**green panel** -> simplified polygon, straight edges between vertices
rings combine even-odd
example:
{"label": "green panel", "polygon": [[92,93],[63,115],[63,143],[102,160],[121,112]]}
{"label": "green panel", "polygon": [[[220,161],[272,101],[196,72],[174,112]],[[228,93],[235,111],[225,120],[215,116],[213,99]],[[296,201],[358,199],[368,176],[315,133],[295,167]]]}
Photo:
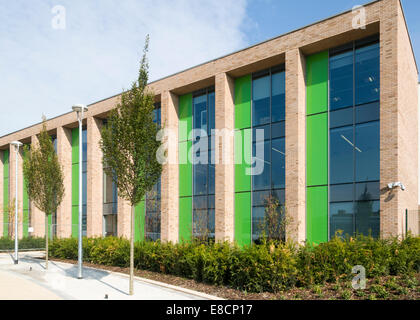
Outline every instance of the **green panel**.
{"label": "green panel", "polygon": [[187,197],[185,198],[180,198],[179,201],[179,240],[182,241],[187,241],[191,240],[192,236],[192,197]]}
{"label": "green panel", "polygon": [[49,214],[48,217],[48,234],[49,238],[52,238],[52,214]]}
{"label": "green panel", "polygon": [[247,75],[242,77],[235,79],[235,129],[251,128],[251,97],[252,79],[251,75]]}
{"label": "green panel", "polygon": [[328,241],[328,186],[323,186],[319,187],[307,187],[307,239],[310,244],[316,243],[317,244]]}
{"label": "green panel", "polygon": [[71,225],[72,232],[72,236],[73,238],[77,238],[78,236],[78,206],[72,206],[72,227]]}
{"label": "green panel", "polygon": [[248,173],[250,173],[251,164],[252,144],[252,133],[251,129],[244,129],[235,131],[235,192],[251,191],[251,175],[246,173],[248,168]]}
{"label": "green panel", "polygon": [[3,236],[6,237],[8,236],[8,220],[9,222],[8,215],[9,193],[9,150],[5,150],[3,153],[3,207]]}
{"label": "green panel", "polygon": [[192,155],[192,141],[185,141],[179,143],[179,196],[181,197],[188,196],[192,196],[192,165],[191,161]]}
{"label": "green panel", "polygon": [[72,164],[79,163],[79,128],[75,128],[73,129],[72,130]]}
{"label": "green panel", "polygon": [[307,62],[307,115],[318,113],[324,112],[328,110],[328,62],[329,58],[328,51],[325,51],[314,55],[308,56],[306,60]]}
{"label": "green panel", "polygon": [[4,164],[3,171],[3,203],[4,201],[3,208],[3,215],[4,213],[3,220],[3,234],[6,238],[8,235],[8,225],[9,219],[8,215],[9,193],[9,150],[5,150],[3,153],[3,166]]}
{"label": "green panel", "polygon": [[134,241],[138,242],[139,241],[143,241],[145,237],[145,201],[141,201],[140,203],[135,206],[135,226]]}
{"label": "green panel", "polygon": [[72,190],[72,237],[78,237],[78,215],[79,193],[79,129],[75,127],[72,131]]}
{"label": "green panel", "polygon": [[251,192],[246,192],[244,193],[235,193],[235,240],[240,246],[249,245],[251,244]]}
{"label": "green panel", "polygon": [[188,134],[192,131],[192,94],[188,94],[179,97],[179,141],[184,141],[189,140]]}
{"label": "green panel", "polygon": [[319,186],[328,184],[328,118],[327,113],[323,113],[307,117],[307,186]]}

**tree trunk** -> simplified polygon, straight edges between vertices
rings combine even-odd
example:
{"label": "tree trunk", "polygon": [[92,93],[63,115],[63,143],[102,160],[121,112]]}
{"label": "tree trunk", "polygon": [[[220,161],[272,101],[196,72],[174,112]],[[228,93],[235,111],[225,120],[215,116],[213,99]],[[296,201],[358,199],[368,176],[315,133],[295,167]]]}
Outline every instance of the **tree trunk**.
{"label": "tree trunk", "polygon": [[135,208],[133,204],[131,208],[130,228],[130,279],[129,294],[132,295],[134,294],[133,282],[134,274],[134,212]]}
{"label": "tree trunk", "polygon": [[49,236],[48,223],[48,216],[49,215],[45,214],[45,230],[46,246],[45,260],[46,262],[46,270],[48,270],[48,240]]}

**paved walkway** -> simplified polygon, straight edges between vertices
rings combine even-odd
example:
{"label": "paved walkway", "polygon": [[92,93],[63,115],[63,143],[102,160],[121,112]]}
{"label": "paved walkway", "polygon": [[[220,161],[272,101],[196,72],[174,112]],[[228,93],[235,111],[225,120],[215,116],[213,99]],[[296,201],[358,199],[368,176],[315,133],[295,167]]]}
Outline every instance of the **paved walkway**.
{"label": "paved walkway", "polygon": [[111,300],[131,299],[138,300],[190,300],[213,299],[218,298],[194,291],[172,286],[154,281],[135,277],[133,296],[128,295],[129,282],[127,275],[90,268],[84,268],[84,279],[77,279],[77,265],[59,262],[49,261],[49,269],[45,271],[45,261],[38,259],[44,255],[40,252],[20,253],[19,264],[15,265],[12,254],[0,253],[0,299],[46,299],[51,300],[58,299],[103,300],[106,296]]}

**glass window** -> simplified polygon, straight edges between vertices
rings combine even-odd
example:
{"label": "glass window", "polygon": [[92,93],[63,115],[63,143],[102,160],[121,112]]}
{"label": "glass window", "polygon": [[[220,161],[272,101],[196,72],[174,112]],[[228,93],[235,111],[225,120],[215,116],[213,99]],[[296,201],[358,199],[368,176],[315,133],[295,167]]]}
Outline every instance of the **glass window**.
{"label": "glass window", "polygon": [[[254,74],[252,83],[253,87],[252,124],[253,135],[252,154],[254,162],[252,166],[252,193],[253,197],[252,212],[252,232],[253,240],[257,241],[262,233],[261,226],[264,222],[265,210],[270,195],[278,199],[280,204],[284,204],[285,171],[285,77],[284,66],[278,66]],[[257,130],[263,130],[264,136],[257,136]]]}
{"label": "glass window", "polygon": [[285,72],[278,73],[272,74],[272,122],[276,122],[285,120]]}
{"label": "glass window", "polygon": [[331,185],[329,190],[330,194],[330,201],[333,202],[338,202],[353,201],[354,197],[354,184],[350,183],[352,184],[335,185]]}
{"label": "glass window", "polygon": [[356,105],[363,104],[379,100],[380,90],[380,65],[379,60],[380,58],[379,43],[375,43],[375,44],[360,48],[355,51],[355,89]]}
{"label": "glass window", "polygon": [[344,202],[340,203],[330,203],[330,238],[333,238],[339,230],[343,231],[342,236],[348,235],[353,236],[354,225],[354,221],[353,202]]}
{"label": "glass window", "polygon": [[357,183],[356,185],[356,189],[355,200],[358,201],[364,201],[379,200],[380,198],[380,193],[379,182],[366,182],[364,183]]}
{"label": "glass window", "polygon": [[215,187],[215,167],[212,158],[214,151],[212,148],[212,143],[211,130],[215,128],[215,95],[214,88],[209,88],[200,91],[197,96],[194,96],[194,107],[193,111],[194,125],[194,129],[203,129],[207,136],[196,139],[194,143],[195,161],[193,165],[193,236],[205,239],[214,237],[214,227],[215,223],[214,208],[214,199]]}
{"label": "glass window", "polygon": [[200,95],[202,96],[194,97],[194,129],[202,129],[206,131],[207,133],[207,95]]}
{"label": "glass window", "polygon": [[[329,115],[330,131],[330,178],[329,194],[330,208],[330,236],[333,236],[338,229],[343,230],[345,234],[353,235],[359,233],[375,236],[379,236],[379,202],[380,194],[379,181],[380,133],[379,122],[380,114],[379,91],[379,50],[378,35],[338,48],[330,50],[330,111]],[[353,72],[353,58],[355,63]]]}
{"label": "glass window", "polygon": [[353,106],[353,51],[349,51],[344,53],[338,54],[330,58],[330,110],[334,110],[351,106]]}
{"label": "glass window", "polygon": [[355,109],[356,123],[361,123],[379,120],[380,117],[379,102],[376,102],[368,104],[357,106]]}
{"label": "glass window", "polygon": [[263,142],[259,142],[253,143],[253,158],[255,161],[252,168],[253,178],[253,190],[259,190],[270,189],[270,141],[265,141]]}
{"label": "glass window", "polygon": [[380,139],[379,138],[380,133],[379,128],[379,121],[357,125],[355,131],[355,139],[356,147],[355,145],[356,155],[355,159],[356,175],[356,181],[374,181],[379,180],[380,174],[379,169],[379,158],[380,154],[379,143]]}
{"label": "glass window", "polygon": [[330,184],[350,183],[354,181],[353,152],[354,147],[353,140],[353,127],[342,127],[344,128],[331,129],[330,132]]}
{"label": "glass window", "polygon": [[272,140],[272,155],[271,160],[273,164],[272,169],[271,188],[276,189],[281,188],[285,188],[285,138],[278,139]]}
{"label": "glass window", "polygon": [[330,128],[342,127],[343,126],[353,125],[353,114],[354,110],[353,107],[349,107],[351,108],[347,108],[334,111],[330,112],[329,117],[330,115]]}
{"label": "glass window", "polygon": [[380,215],[379,210],[379,201],[356,201],[355,204],[355,222],[356,228],[355,232],[358,234],[362,234],[367,236],[370,235],[374,237],[379,237],[379,224],[380,226],[379,219]]}
{"label": "glass window", "polygon": [[252,115],[252,122],[253,126],[255,126],[270,123],[270,79],[269,75],[264,77],[253,80],[253,92]]}

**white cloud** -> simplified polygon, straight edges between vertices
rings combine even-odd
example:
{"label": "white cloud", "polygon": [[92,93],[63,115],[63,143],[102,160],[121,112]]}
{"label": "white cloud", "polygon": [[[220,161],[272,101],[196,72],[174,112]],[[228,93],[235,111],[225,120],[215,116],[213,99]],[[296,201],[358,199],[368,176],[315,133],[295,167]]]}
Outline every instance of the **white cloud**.
{"label": "white cloud", "polygon": [[[33,124],[40,121],[43,113],[49,118],[67,112],[73,103],[91,103],[113,95],[128,87],[137,76],[137,71],[146,33],[150,33],[150,80],[155,80],[241,48],[247,45],[245,36],[241,30],[242,25],[246,19],[246,0],[201,1],[173,0],[169,1],[107,0],[94,0],[36,1],[15,0],[1,2],[0,7],[0,113],[0,136]],[[64,31],[51,29],[52,9],[56,5],[63,5],[66,9],[66,27]]]}

